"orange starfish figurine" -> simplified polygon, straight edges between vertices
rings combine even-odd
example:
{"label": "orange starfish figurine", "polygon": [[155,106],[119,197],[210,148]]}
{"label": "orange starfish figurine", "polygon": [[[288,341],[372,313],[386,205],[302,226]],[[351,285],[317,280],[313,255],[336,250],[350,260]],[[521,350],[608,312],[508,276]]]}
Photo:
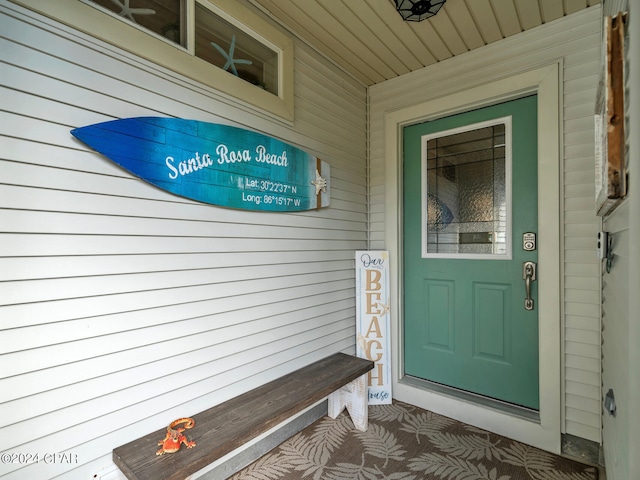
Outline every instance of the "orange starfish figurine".
{"label": "orange starfish figurine", "polygon": [[[188,449],[196,445],[196,441],[189,441],[186,436],[181,433],[186,429],[190,429],[195,425],[195,421],[191,418],[181,418],[172,422],[167,428],[167,433],[164,439],[157,444],[162,447],[156,452],[156,455],[162,455],[165,453],[176,453],[180,448],[182,443],[184,443]],[[175,428],[176,426],[184,423],[184,427]]]}

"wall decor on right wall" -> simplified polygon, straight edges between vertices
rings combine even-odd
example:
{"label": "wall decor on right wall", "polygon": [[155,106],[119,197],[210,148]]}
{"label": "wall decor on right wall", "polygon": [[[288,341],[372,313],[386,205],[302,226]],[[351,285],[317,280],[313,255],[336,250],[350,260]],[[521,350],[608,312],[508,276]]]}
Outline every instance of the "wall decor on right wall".
{"label": "wall decor on right wall", "polygon": [[620,12],[616,17],[604,16],[602,66],[596,101],[595,120],[595,161],[596,213],[600,216],[605,216],[612,212],[625,197],[627,192],[625,148],[625,139],[624,50],[626,14]]}

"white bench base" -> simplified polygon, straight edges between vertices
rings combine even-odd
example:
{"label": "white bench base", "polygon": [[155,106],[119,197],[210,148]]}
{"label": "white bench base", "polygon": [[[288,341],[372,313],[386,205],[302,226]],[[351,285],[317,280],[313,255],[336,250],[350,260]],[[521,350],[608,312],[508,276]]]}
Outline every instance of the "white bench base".
{"label": "white bench base", "polygon": [[361,431],[366,431],[368,427],[368,401],[367,394],[368,390],[367,386],[366,375],[362,375],[329,395],[328,400],[328,415],[334,419],[346,408],[356,428]]}

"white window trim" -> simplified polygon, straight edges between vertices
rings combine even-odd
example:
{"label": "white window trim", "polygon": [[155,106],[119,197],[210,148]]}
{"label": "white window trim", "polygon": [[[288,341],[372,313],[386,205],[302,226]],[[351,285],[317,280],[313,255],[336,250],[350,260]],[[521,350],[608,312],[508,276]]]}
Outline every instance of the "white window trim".
{"label": "white window trim", "polygon": [[[226,20],[241,28],[279,53],[278,92],[277,96],[245,81],[195,56],[181,46],[162,40],[159,36],[109,15],[94,7],[77,0],[11,0],[14,2],[118,47],[206,85],[287,121],[293,121],[294,108],[293,75],[294,47],[292,39],[252,11],[234,1],[216,0],[206,0],[202,3]],[[188,0],[187,7],[192,15],[195,0]]]}

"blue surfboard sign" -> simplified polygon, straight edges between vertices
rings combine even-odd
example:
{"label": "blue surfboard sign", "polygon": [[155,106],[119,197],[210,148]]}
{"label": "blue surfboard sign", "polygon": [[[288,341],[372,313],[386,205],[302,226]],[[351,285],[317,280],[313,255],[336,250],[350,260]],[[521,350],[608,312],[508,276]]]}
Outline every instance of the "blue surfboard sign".
{"label": "blue surfboard sign", "polygon": [[248,210],[286,212],[310,210],[328,206],[330,198],[329,165],[304,151],[274,138],[241,128],[192,120],[157,117],[137,117],[104,122],[71,130],[72,135],[137,177],[171,193],[200,202],[220,206]]}

